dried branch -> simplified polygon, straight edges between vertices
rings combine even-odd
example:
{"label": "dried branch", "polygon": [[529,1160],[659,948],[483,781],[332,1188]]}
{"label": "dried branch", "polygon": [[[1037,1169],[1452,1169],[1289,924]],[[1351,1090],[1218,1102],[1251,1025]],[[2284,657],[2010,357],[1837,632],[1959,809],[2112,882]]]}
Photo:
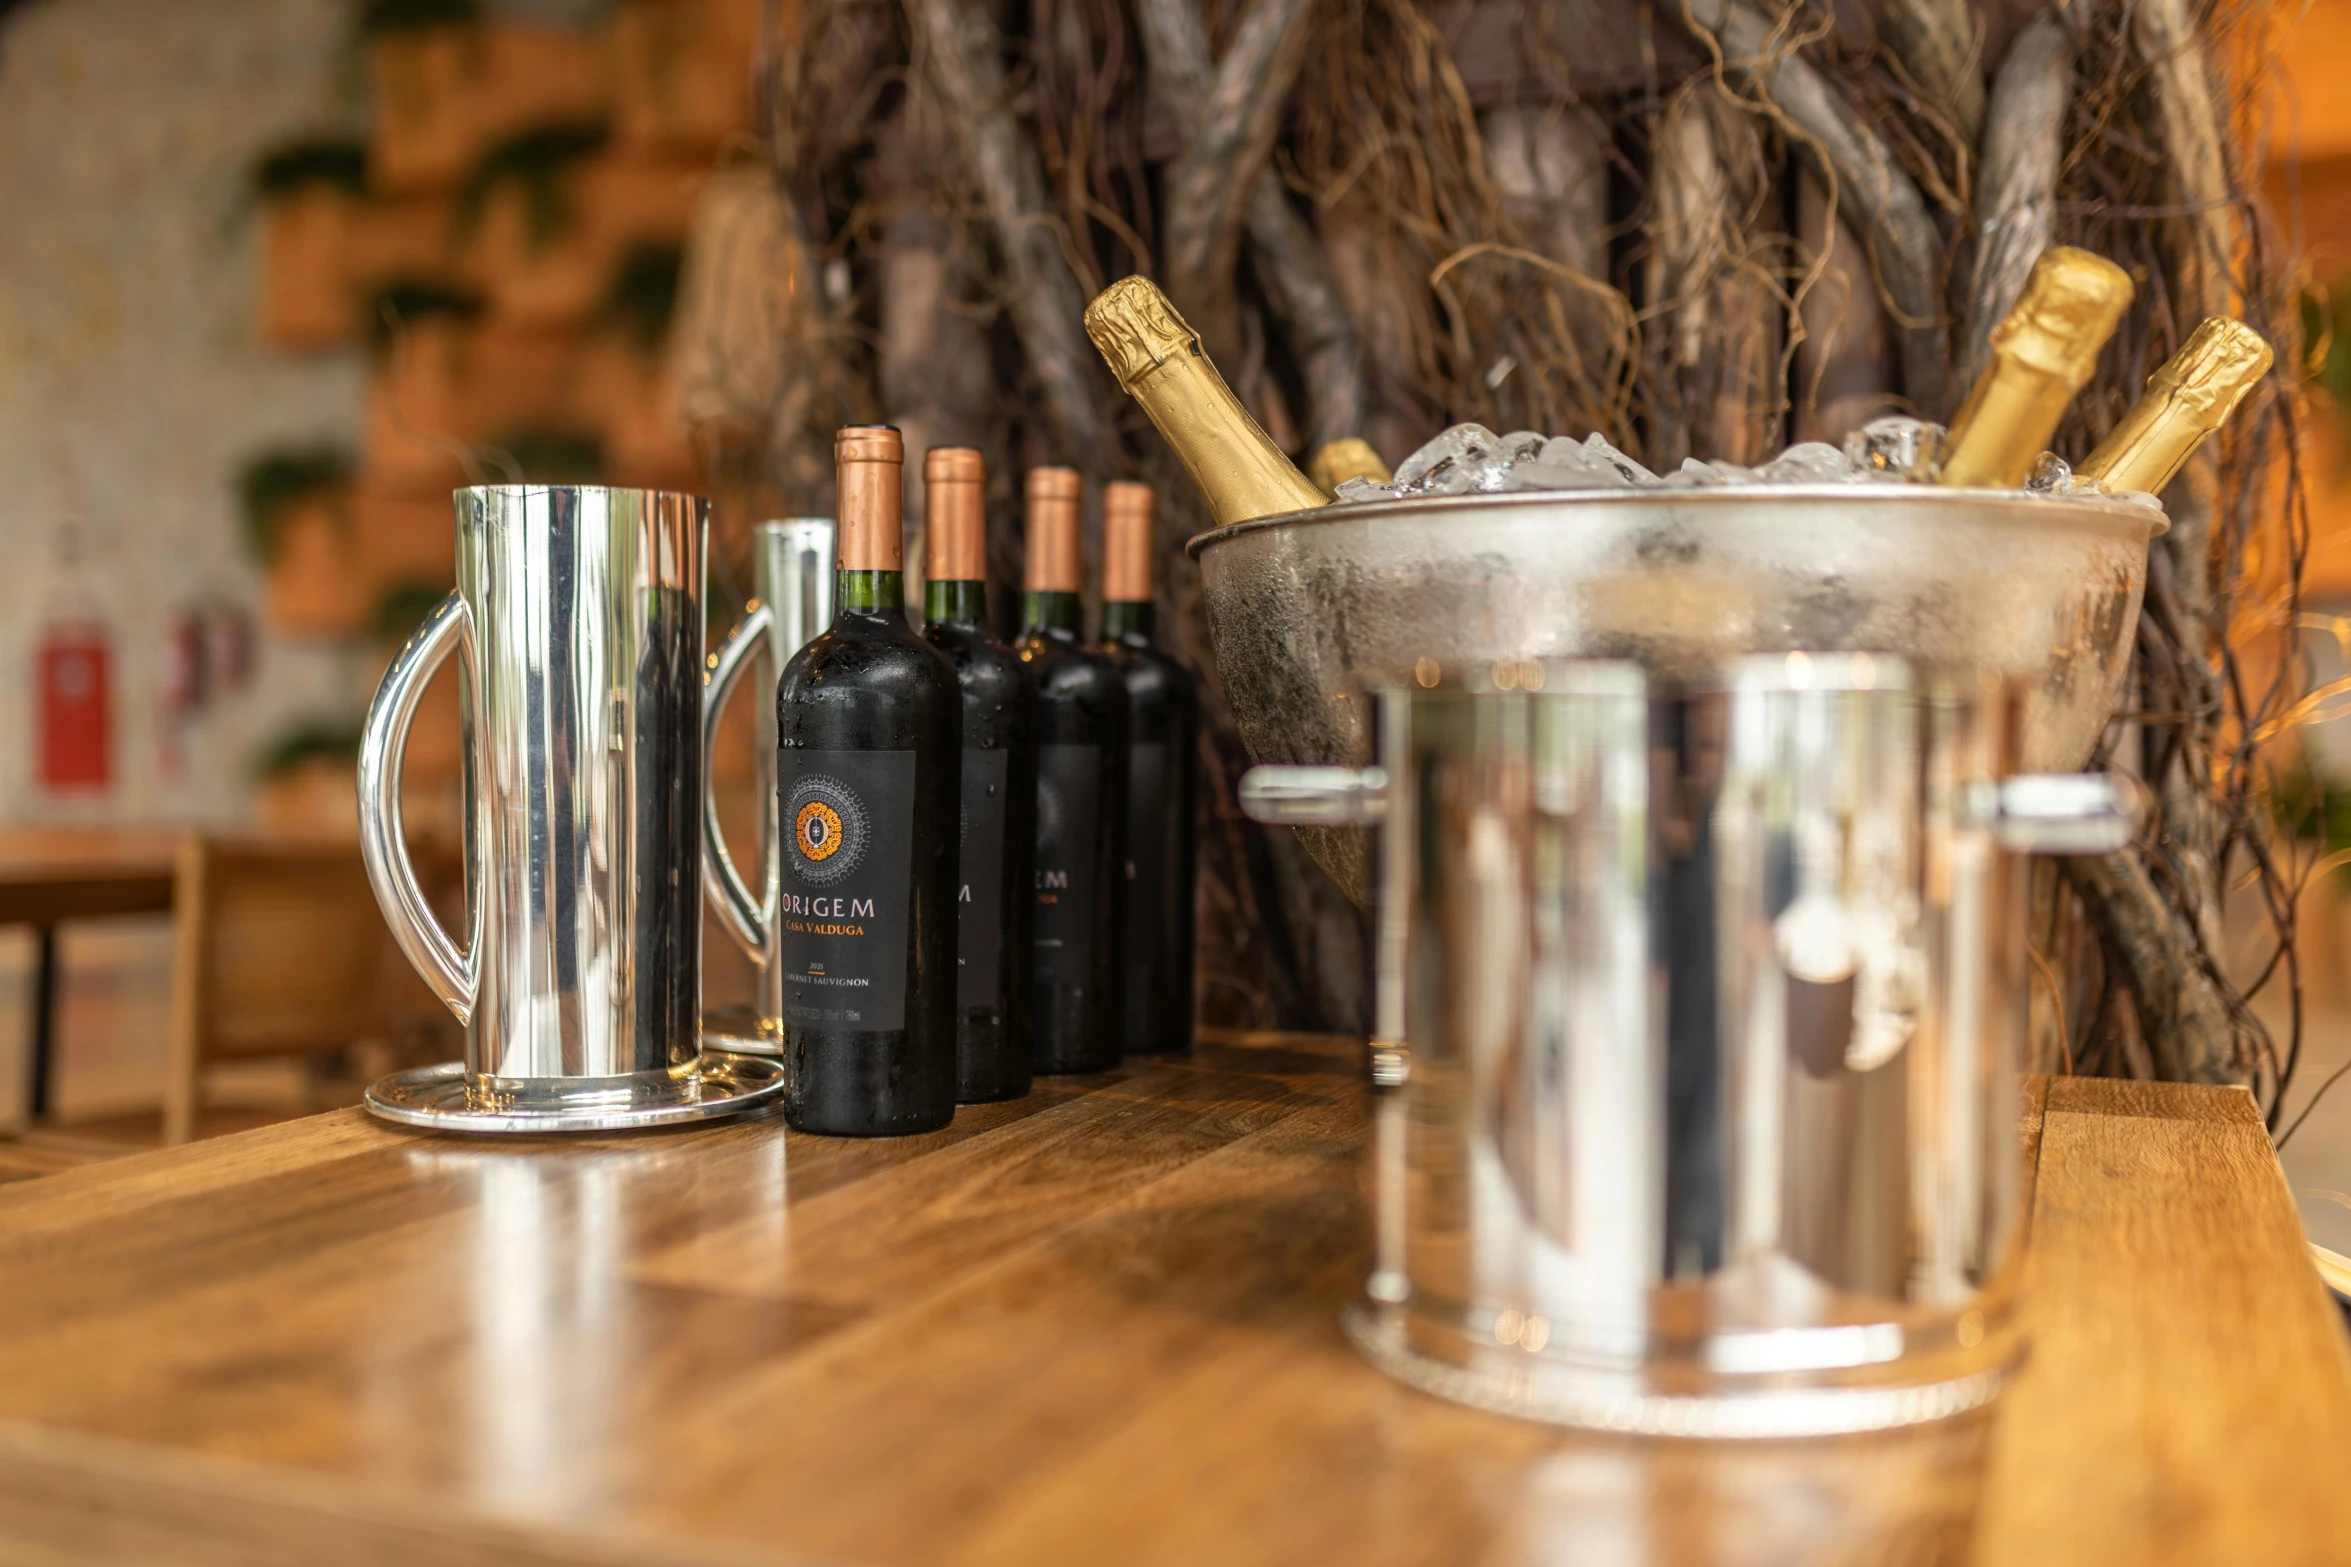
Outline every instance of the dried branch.
{"label": "dried branch", "polygon": [[1062,456],[1097,481],[1108,477],[1109,448],[1103,410],[1111,406],[1111,389],[1082,331],[1083,295],[1057,236],[1057,220],[1050,212],[1040,159],[1012,116],[995,32],[978,0],[904,0],[916,44],[917,67],[937,93],[942,107],[964,128],[961,146],[983,197],[1005,275],[1005,304],[1059,436]]}
{"label": "dried branch", "polygon": [[1177,119],[1185,145],[1165,173],[1163,279],[1170,295],[1199,330],[1211,355],[1237,363],[1239,340],[1235,280],[1241,238],[1304,53],[1308,0],[1259,0],[1249,9],[1222,60],[1206,70],[1207,34],[1196,0],[1137,0],[1136,14],[1156,95]]}
{"label": "dried branch", "polygon": [[2229,1068],[2234,1052],[2234,1034],[2228,1006],[2206,969],[2192,929],[2184,927],[2133,851],[2075,858],[2065,861],[2067,876],[2083,897],[2108,946],[2123,957],[2124,978],[2138,1012],[2157,1075],[2164,1080],[2227,1083],[2238,1081]]}
{"label": "dried branch", "polygon": [[[1304,384],[1315,401],[1310,411],[1314,447],[1363,432],[1369,401],[1359,338],[1317,234],[1295,210],[1274,171],[1261,167],[1250,185],[1243,215],[1247,237],[1271,302],[1286,331]],[[1206,106],[1217,91],[1219,71],[1211,62],[1209,36],[1198,0],[1137,0],[1136,13],[1155,99],[1166,105],[1188,149],[1199,149]],[[1179,282],[1177,268],[1219,264],[1170,227],[1169,288],[1181,301],[1181,288],[1207,288],[1207,281]],[[1175,204],[1184,189],[1170,171],[1170,223],[1190,220]],[[1231,271],[1229,255],[1215,279],[1230,309]],[[1225,65],[1236,70],[1256,68],[1236,61],[1238,40]]]}
{"label": "dried branch", "polygon": [[1278,180],[1270,171],[1260,174],[1249,199],[1247,233],[1259,277],[1284,328],[1310,398],[1311,446],[1316,449],[1363,432],[1368,414],[1369,396],[1360,342],[1319,237],[1291,205]]}
{"label": "dried branch", "polygon": [[1945,110],[1970,145],[1976,141],[1986,122],[1986,97],[1980,69],[1980,29],[1968,0],[1885,0],[1884,21],[1893,49],[1913,82]]}
{"label": "dried branch", "polygon": [[1993,85],[1976,196],[1977,242],[1974,277],[1962,332],[1956,385],[1972,385],[1984,365],[1990,329],[2013,307],[2034,262],[2051,241],[2057,175],[2073,80],[2073,45],[2063,22],[2046,12],[2023,27],[2003,58]]}
{"label": "dried branch", "polygon": [[1857,207],[1879,290],[1892,314],[1905,394],[1923,415],[1939,416],[1949,409],[1947,338],[1940,298],[1944,260],[1944,242],[1914,182],[1823,73],[1782,41],[1767,18],[1740,0],[1687,0],[1683,20],[1724,71],[1757,88],[1835,185],[1835,196]]}

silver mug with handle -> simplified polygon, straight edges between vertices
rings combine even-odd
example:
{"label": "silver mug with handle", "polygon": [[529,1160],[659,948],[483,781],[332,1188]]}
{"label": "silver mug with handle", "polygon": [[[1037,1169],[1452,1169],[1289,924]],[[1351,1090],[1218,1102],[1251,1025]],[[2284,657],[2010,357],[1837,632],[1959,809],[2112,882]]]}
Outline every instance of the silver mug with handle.
{"label": "silver mug with handle", "polygon": [[774,683],[793,655],[831,625],[834,609],[835,526],[832,519],[807,517],[762,523],[753,533],[754,599],[711,663],[704,703],[702,741],[706,777],[725,705],[746,670],[765,652],[769,667],[768,698],[757,707],[756,751],[760,792],[759,891],[755,894],[735,864],[725,841],[714,788],[704,791],[703,884],[710,906],[758,970],[758,997],[753,1009],[712,1009],[704,1015],[704,1037],[716,1049],[774,1055],[782,1050],[782,973],[777,963],[779,868],[776,852]]}
{"label": "silver mug with handle", "polygon": [[[456,585],[393,659],[369,711],[359,763],[360,844],[372,885],[400,948],[466,1028],[465,1061],[394,1074],[368,1089],[368,1108],[395,1122],[450,1130],[535,1132],[619,1129],[732,1114],[782,1092],[778,1063],[700,1053],[700,714],[707,501],[689,495],[594,486],[502,485],[456,491]],[[428,907],[402,840],[399,777],[408,728],[429,677],[450,654],[459,656],[465,785],[464,833],[470,937],[462,951]]]}

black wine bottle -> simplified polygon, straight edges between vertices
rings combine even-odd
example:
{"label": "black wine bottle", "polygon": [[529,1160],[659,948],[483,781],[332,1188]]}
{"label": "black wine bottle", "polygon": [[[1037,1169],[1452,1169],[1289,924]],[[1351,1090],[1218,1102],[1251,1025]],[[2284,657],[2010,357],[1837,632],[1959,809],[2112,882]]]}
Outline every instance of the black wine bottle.
{"label": "black wine bottle", "polygon": [[1123,1049],[1128,1055],[1184,1052],[1192,1044],[1195,856],[1194,797],[1197,696],[1190,672],[1154,643],[1155,494],[1148,485],[1122,482],[1107,486],[1104,497],[1102,645],[1123,673],[1129,708],[1123,967]]}
{"label": "black wine bottle", "polygon": [[1120,986],[1125,882],[1123,877],[1127,701],[1119,667],[1082,637],[1081,477],[1074,469],[1038,468],[1027,479],[1028,529],[1024,632],[1016,648],[1038,692],[1038,784],[1031,1014],[1034,1070],[1041,1074],[1084,1073],[1112,1068],[1120,1060],[1123,1013]]}
{"label": "black wine bottle", "polygon": [[957,897],[958,948],[955,987],[956,1095],[964,1104],[1019,1098],[1031,1085],[1030,997],[1036,802],[1037,692],[1018,655],[992,632],[987,614],[984,456],[972,448],[932,448],[925,458],[925,637],[954,667],[961,691],[960,843]]}
{"label": "black wine bottle", "polygon": [[902,438],[889,427],[849,427],[838,436],[839,510],[835,620],[788,663],[777,686],[780,926],[787,1123],[799,1130],[839,1135],[893,1135],[934,1130],[950,1122],[955,1107],[954,968],[960,697],[953,668],[909,626],[903,605]]}

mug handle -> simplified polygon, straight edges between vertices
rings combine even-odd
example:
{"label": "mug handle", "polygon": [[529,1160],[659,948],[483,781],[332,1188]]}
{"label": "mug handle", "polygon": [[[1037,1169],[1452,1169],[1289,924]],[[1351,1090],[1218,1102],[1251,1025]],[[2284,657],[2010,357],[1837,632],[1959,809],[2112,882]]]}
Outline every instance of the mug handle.
{"label": "mug handle", "polygon": [[[358,808],[361,852],[369,880],[387,923],[401,951],[460,1022],[470,1024],[478,987],[473,953],[461,953],[437,921],[420,888],[404,841],[400,797],[402,763],[410,724],[430,676],[469,629],[469,618],[460,595],[453,590],[437,605],[394,657],[373,699],[366,719],[358,765]],[[478,894],[468,901],[478,908]]]}
{"label": "mug handle", "polygon": [[[754,899],[730,855],[719,819],[711,761],[721,716],[732,690],[769,635],[773,612],[770,606],[762,602],[749,609],[714,658],[706,678],[703,706],[703,887],[710,906],[756,966],[765,967],[767,936],[775,918],[778,887],[771,853],[763,897]],[[775,805],[771,798],[765,807],[772,813]]]}

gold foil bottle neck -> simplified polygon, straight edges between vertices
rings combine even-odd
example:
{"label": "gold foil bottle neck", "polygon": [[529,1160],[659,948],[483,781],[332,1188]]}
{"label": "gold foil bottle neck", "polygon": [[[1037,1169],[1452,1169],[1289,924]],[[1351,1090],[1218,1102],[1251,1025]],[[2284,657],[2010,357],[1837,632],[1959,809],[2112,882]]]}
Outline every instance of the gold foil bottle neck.
{"label": "gold foil bottle neck", "polygon": [[1103,540],[1102,596],[1106,601],[1147,602],[1154,598],[1153,565],[1155,545],[1156,493],[1149,485],[1121,480],[1105,486],[1103,501]]}
{"label": "gold foil bottle neck", "polygon": [[837,551],[837,569],[851,571],[901,571],[903,567],[903,437],[896,428],[887,426],[850,426],[837,432],[836,449],[839,525]]}
{"label": "gold foil bottle neck", "polygon": [[1948,486],[2014,488],[2021,485],[2038,455],[2045,449],[2074,394],[2093,374],[2099,353],[2116,328],[2135,291],[2127,273],[2111,262],[2083,250],[2060,246],[2047,249],[2037,261],[2016,304],[1989,335],[1990,362],[1951,425],[1942,450],[1940,482]]}
{"label": "gold foil bottle neck", "polygon": [[1082,477],[1076,469],[1056,467],[1031,468],[1026,477],[1027,531],[1025,586],[1029,592],[1083,592],[1083,571],[1081,537]]}
{"label": "gold foil bottle neck", "polygon": [[2220,316],[2204,319],[2179,352],[2152,375],[2141,398],[2075,472],[2078,480],[2095,482],[2110,492],[2143,491],[2156,494],[2165,488],[2204,437],[2221,426],[2272,365],[2274,354],[2268,342],[2244,323]]}
{"label": "gold foil bottle neck", "polygon": [[1350,479],[1361,478],[1380,483],[1391,482],[1392,474],[1375,449],[1361,437],[1345,437],[1325,444],[1314,455],[1309,464],[1308,477],[1326,494],[1334,497],[1338,485]]}
{"label": "gold foil bottle neck", "polygon": [[1136,275],[1112,284],[1094,299],[1084,315],[1087,332],[1124,388],[1137,399],[1198,485],[1217,525],[1326,505],[1330,498],[1313,484],[1262,429],[1225,384],[1194,333],[1157,286]]}
{"label": "gold foil bottle neck", "polygon": [[964,447],[933,447],[925,455],[925,577],[937,581],[984,581],[986,577],[985,506],[985,460],[980,450]]}

